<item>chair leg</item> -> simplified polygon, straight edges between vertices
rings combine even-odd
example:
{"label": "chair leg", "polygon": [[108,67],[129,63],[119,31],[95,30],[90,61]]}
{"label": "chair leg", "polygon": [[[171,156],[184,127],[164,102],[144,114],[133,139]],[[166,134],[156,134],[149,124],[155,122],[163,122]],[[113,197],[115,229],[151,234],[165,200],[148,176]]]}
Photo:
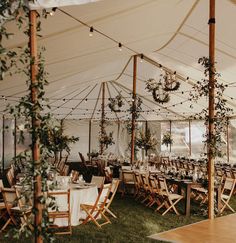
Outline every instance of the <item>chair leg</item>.
{"label": "chair leg", "polygon": [[232,212],[236,212],[235,211],[229,204],[229,202],[222,199],[222,201],[224,204],[225,205],[221,208],[220,213],[222,213],[227,206]]}
{"label": "chair leg", "polygon": [[170,207],[161,215],[164,215],[169,211],[172,209],[174,210],[177,215],[180,215],[176,208],[175,209],[175,205],[183,198],[179,198],[179,199],[174,202],[174,203],[170,200],[169,199],[170,205]]}
{"label": "chair leg", "polygon": [[103,211],[105,211],[111,215],[112,217],[117,218],[117,217],[109,208],[105,208],[105,210]]}
{"label": "chair leg", "polygon": [[12,220],[10,217],[1,229],[0,233],[1,232],[4,230],[5,230],[5,229]]}

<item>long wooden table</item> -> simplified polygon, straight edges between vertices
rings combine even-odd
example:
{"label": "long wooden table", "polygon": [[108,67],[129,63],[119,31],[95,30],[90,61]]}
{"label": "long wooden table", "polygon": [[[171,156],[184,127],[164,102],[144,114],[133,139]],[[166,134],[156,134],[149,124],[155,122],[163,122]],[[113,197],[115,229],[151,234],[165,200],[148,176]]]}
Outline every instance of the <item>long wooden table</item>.
{"label": "long wooden table", "polygon": [[[179,195],[181,193],[181,189],[184,189],[185,193],[185,212],[186,216],[190,216],[191,208],[191,191],[193,187],[201,187],[202,185],[201,183],[195,182],[188,180],[179,180],[175,179],[167,178],[167,183],[174,184],[178,186],[178,191]],[[219,186],[215,188],[215,189],[217,197],[216,199],[217,203],[217,208],[219,212],[221,206],[220,203],[221,201],[220,196],[221,190],[221,186]]]}

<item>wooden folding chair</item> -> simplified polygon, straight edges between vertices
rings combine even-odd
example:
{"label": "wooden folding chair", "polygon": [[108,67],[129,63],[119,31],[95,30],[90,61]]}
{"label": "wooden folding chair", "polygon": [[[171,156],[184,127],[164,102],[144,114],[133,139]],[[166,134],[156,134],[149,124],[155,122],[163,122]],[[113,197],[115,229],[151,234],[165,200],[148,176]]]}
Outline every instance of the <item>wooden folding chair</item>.
{"label": "wooden folding chair", "polygon": [[75,170],[71,170],[70,174],[71,178],[72,183],[73,182],[77,181],[79,176],[79,172]]}
{"label": "wooden folding chair", "polygon": [[127,190],[131,189],[135,189],[134,175],[133,171],[127,171],[123,170],[122,173],[122,181],[123,187],[122,192],[122,196],[124,196],[124,195],[127,191]]}
{"label": "wooden folding chair", "polygon": [[[0,199],[0,219],[5,217],[7,213],[6,207],[4,202],[3,199]],[[0,195],[2,195],[2,189],[4,188],[2,180],[0,178]]]}
{"label": "wooden folding chair", "polygon": [[12,223],[16,226],[17,226],[17,222],[14,216],[12,210],[11,212],[11,208],[15,207],[17,204],[17,199],[16,190],[12,188],[2,188],[2,193],[5,206],[7,211],[8,217],[8,219],[4,225],[1,229],[2,232],[10,223]]}
{"label": "wooden folding chair", "polygon": [[142,203],[146,202],[148,199],[149,201],[146,205],[148,206],[151,201],[152,203],[151,191],[148,179],[148,175],[146,173],[142,173],[140,174],[143,187],[143,188],[145,192],[145,198],[140,202]]}
{"label": "wooden folding chair", "polygon": [[91,183],[96,185],[99,190],[101,189],[104,184],[105,181],[105,177],[101,176],[94,176],[93,174],[91,181]]}
{"label": "wooden folding chair", "polygon": [[109,166],[107,166],[104,168],[105,178],[106,182],[109,183],[112,181],[112,175],[111,170]]}
{"label": "wooden folding chair", "polygon": [[67,176],[69,172],[69,165],[64,165],[63,169],[61,171],[61,175],[63,176]]}
{"label": "wooden folding chair", "polygon": [[14,173],[12,168],[10,168],[7,172],[6,174],[7,180],[11,188],[15,183],[14,182]]}
{"label": "wooden folding chair", "polygon": [[235,186],[236,182],[236,179],[230,178],[227,177],[225,180],[223,188],[222,187],[221,197],[222,209],[221,207],[220,212],[221,214],[224,210],[226,208],[230,209],[232,212],[236,212],[235,211],[229,204],[229,202],[234,191]]}
{"label": "wooden folding chair", "polygon": [[116,194],[120,181],[119,179],[113,179],[111,185],[111,189],[109,197],[104,208],[104,215],[106,211],[108,213],[115,218],[117,218],[117,217],[109,208]]}
{"label": "wooden folding chair", "polygon": [[1,230],[2,231],[11,223],[12,223],[16,226],[20,225],[21,224],[25,224],[26,222],[28,224],[31,230],[33,229],[31,225],[29,224],[27,222],[28,219],[32,209],[30,206],[24,204],[18,192],[13,188],[3,188],[2,191],[2,193],[4,201],[8,216],[8,220],[7,221],[4,225]]}
{"label": "wooden folding chair", "polygon": [[149,176],[149,180],[150,192],[151,192],[150,197],[150,201],[148,205],[147,206],[151,207],[155,204],[157,204],[157,206],[160,206],[161,205],[161,201],[159,193],[160,190],[158,184],[157,178],[153,176]]}
{"label": "wooden folding chair", "polygon": [[[82,204],[80,205],[81,209],[85,211],[87,215],[86,219],[83,222],[83,224],[85,224],[90,220],[91,220],[100,228],[104,225],[111,223],[111,222],[107,216],[105,214],[105,207],[107,203],[107,201],[111,192],[111,190],[112,184],[105,184],[101,189],[95,202],[94,205],[88,204]],[[102,223],[103,224],[98,223],[98,219],[100,216],[106,221]]]}
{"label": "wooden folding chair", "polygon": [[134,172],[135,189],[135,193],[134,195],[137,201],[140,198],[145,198],[146,194],[145,189],[144,189],[140,174],[138,172]]}
{"label": "wooden folding chair", "polygon": [[158,178],[158,182],[160,190],[159,193],[163,200],[162,204],[155,210],[158,211],[164,206],[166,207],[166,210],[161,214],[164,215],[169,211],[172,209],[173,209],[176,214],[179,215],[179,213],[176,208],[175,206],[183,197],[183,196],[178,194],[169,192],[166,182],[166,179],[164,178]]}
{"label": "wooden folding chair", "polygon": [[57,164],[56,167],[57,167],[57,171],[61,174],[63,171],[63,169],[67,161],[68,157],[68,155],[64,157],[61,157],[61,158]]}
{"label": "wooden folding chair", "polygon": [[68,191],[49,191],[47,195],[55,199],[55,206],[57,206],[57,209],[49,210],[48,214],[49,218],[49,219],[53,219],[53,224],[55,220],[56,219],[58,218],[63,219],[67,219],[68,223],[68,226],[66,226],[50,225],[50,227],[55,228],[65,228],[68,230],[64,230],[60,232],[54,232],[57,234],[72,234],[71,220],[70,205],[70,189],[66,190]]}

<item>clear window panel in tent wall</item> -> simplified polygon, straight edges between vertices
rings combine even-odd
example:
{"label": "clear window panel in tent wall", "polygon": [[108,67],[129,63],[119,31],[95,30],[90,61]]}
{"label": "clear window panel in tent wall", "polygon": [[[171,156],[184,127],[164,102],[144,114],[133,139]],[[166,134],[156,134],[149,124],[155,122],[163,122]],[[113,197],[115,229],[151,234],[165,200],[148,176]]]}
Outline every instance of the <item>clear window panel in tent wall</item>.
{"label": "clear window panel in tent wall", "polygon": [[172,154],[173,152],[175,156],[189,156],[190,149],[189,142],[189,124],[188,120],[187,122],[181,121],[183,122],[172,122],[171,125],[171,133],[173,141],[171,148]]}
{"label": "clear window panel in tent wall", "polygon": [[30,150],[30,146],[32,142],[31,135],[27,129],[26,126],[25,120],[17,120],[16,129],[16,155],[18,155],[26,150]]}
{"label": "clear window panel in tent wall", "polygon": [[204,142],[205,138],[204,136],[206,132],[206,126],[204,125],[204,121],[191,121],[191,141],[192,157],[196,157],[197,158],[201,157],[205,153],[206,149],[204,146]]}
{"label": "clear window panel in tent wall", "polygon": [[2,169],[3,157],[3,120],[4,119],[0,118],[0,169]]}
{"label": "clear window panel in tent wall", "polygon": [[235,150],[236,146],[236,120],[230,120],[229,129],[229,162],[233,164],[236,164],[236,148]]}

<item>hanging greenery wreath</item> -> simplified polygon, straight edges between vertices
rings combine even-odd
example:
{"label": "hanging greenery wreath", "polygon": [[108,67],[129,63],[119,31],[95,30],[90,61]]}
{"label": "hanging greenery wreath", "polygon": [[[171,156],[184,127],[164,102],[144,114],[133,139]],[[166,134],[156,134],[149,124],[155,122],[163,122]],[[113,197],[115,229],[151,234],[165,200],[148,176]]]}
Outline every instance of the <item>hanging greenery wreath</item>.
{"label": "hanging greenery wreath", "polygon": [[164,86],[163,90],[166,91],[174,91],[178,90],[180,86],[180,82],[176,80],[176,76],[175,73],[171,74],[167,72],[166,71],[164,77],[163,75],[164,82]]}
{"label": "hanging greenery wreath", "polygon": [[122,110],[120,109],[124,104],[124,102],[123,102],[121,94],[119,94],[114,98],[109,98],[110,103],[108,104],[108,108],[109,107],[111,111],[115,112],[119,112]]}
{"label": "hanging greenery wreath", "polygon": [[146,88],[144,88],[148,90],[148,92],[151,92],[154,100],[158,103],[162,103],[161,104],[169,102],[170,98],[169,94],[166,92],[162,86],[161,79],[158,83],[155,79],[151,78],[153,79],[148,79],[146,82]]}
{"label": "hanging greenery wreath", "polygon": [[160,96],[161,95],[156,92],[159,90],[155,89],[152,91],[152,93],[153,99],[158,103],[164,104],[162,103],[168,103],[170,101],[170,97],[168,93],[166,93],[162,94],[162,97]]}

